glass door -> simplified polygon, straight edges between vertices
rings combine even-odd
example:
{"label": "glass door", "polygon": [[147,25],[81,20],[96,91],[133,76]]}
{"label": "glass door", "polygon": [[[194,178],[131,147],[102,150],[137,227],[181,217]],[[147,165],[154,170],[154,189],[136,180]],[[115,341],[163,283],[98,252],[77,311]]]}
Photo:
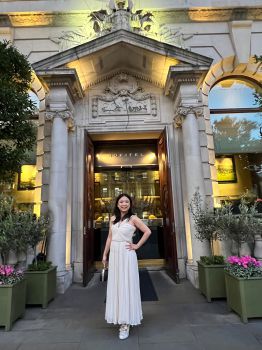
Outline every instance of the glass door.
{"label": "glass door", "polygon": [[[99,261],[104,247],[108,232],[110,218],[113,212],[116,197],[122,193],[128,193],[133,199],[135,213],[149,226],[152,231],[149,241],[137,252],[139,260],[146,259],[160,259],[164,257],[164,249],[162,227],[163,222],[161,209],[160,196],[159,171],[148,169],[131,169],[125,170],[121,169],[119,170],[105,170],[95,173],[95,206],[94,210],[95,226],[95,260]],[[140,240],[141,232],[137,231],[134,238],[134,242]]]}

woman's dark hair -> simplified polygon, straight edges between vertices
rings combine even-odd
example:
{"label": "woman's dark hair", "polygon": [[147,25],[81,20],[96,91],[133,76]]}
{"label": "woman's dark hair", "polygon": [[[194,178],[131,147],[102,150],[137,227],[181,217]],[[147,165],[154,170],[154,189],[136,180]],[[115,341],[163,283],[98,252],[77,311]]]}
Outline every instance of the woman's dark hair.
{"label": "woman's dark hair", "polygon": [[115,224],[120,221],[121,221],[121,213],[118,207],[118,203],[121,198],[123,197],[127,197],[129,199],[130,203],[130,207],[127,213],[123,216],[122,220],[129,219],[133,214],[134,216],[132,204],[132,200],[130,196],[128,194],[122,193],[116,199],[114,210],[115,221],[114,219],[113,224]]}

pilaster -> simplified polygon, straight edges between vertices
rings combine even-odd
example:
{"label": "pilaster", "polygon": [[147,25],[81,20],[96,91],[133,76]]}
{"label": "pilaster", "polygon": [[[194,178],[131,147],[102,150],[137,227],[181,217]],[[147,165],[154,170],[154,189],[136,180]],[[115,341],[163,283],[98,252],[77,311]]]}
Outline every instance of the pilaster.
{"label": "pilaster", "polygon": [[72,188],[71,161],[72,155],[70,149],[71,140],[72,136],[69,136],[69,131],[73,132],[75,128],[74,116],[74,103],[81,93],[81,88],[76,94],[77,80],[75,71],[62,69],[64,70],[37,72],[41,78],[45,87],[48,92],[46,100],[45,127],[45,143],[44,147],[45,151],[44,172],[46,175],[46,194],[48,202],[48,207],[51,220],[51,230],[48,245],[48,258],[53,264],[57,266],[57,292],[63,294],[72,282],[71,255],[70,245],[71,243],[71,216]]}
{"label": "pilaster", "polygon": [[181,128],[182,148],[183,160],[182,179],[184,179],[183,186],[184,211],[186,239],[187,243],[187,253],[188,257],[186,269],[188,278],[194,286],[198,287],[198,278],[197,261],[201,255],[208,255],[210,249],[207,243],[198,241],[195,237],[195,233],[194,222],[189,211],[188,206],[192,199],[195,192],[199,191],[204,200],[207,193],[205,186],[205,167],[202,159],[205,155],[200,144],[204,142],[201,137],[206,137],[206,130],[203,129],[205,108],[202,101],[202,96],[199,88],[208,70],[209,66],[205,66],[191,67],[193,66],[181,67],[180,66],[171,68],[166,87],[166,94],[172,97],[174,101],[174,128]]}

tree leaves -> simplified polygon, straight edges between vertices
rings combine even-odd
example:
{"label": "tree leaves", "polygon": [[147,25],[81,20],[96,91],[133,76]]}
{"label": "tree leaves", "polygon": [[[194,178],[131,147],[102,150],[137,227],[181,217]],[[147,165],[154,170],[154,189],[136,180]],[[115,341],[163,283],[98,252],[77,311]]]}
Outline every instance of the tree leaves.
{"label": "tree leaves", "polygon": [[35,107],[28,94],[31,82],[31,68],[29,63],[25,57],[14,47],[7,42],[0,43],[0,165],[0,180],[7,181],[12,174],[18,171],[21,163],[26,158],[26,151],[32,149],[36,138],[36,129],[31,119],[34,117]]}

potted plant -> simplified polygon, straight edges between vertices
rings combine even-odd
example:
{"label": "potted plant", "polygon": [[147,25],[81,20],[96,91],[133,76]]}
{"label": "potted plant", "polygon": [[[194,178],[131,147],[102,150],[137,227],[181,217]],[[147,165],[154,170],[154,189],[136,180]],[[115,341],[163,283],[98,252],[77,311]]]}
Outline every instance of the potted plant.
{"label": "potted plant", "polygon": [[234,214],[234,209],[232,204],[227,204],[222,207],[221,223],[221,227],[226,237],[232,241],[232,244],[236,246],[236,251],[233,250],[234,254],[240,256],[244,256],[251,255],[251,249],[249,245],[250,243],[254,242],[255,238],[262,230],[262,223],[257,215],[257,210],[255,204],[248,204],[243,197],[238,207],[237,206],[238,213]]}
{"label": "potted plant", "polygon": [[50,300],[54,299],[56,292],[56,266],[52,266],[52,263],[45,259],[46,254],[37,254],[37,247],[40,242],[44,243],[46,241],[49,228],[49,219],[43,216],[37,217],[33,214],[27,213],[29,217],[30,224],[26,233],[25,234],[25,239],[29,248],[33,249],[34,253],[34,258],[32,264],[29,265],[25,274],[27,282],[26,304],[36,304],[42,305],[43,308],[46,308]]}
{"label": "potted plant", "polygon": [[248,318],[255,317],[262,317],[262,302],[261,298],[262,292],[262,271],[261,262],[250,256],[239,257],[235,256],[231,256],[227,258],[227,264],[225,270],[226,291],[228,307],[240,315],[241,319],[244,323],[248,323]]}
{"label": "potted plant", "polygon": [[206,240],[210,243],[211,253],[211,257],[207,256],[200,257],[200,261],[197,262],[198,264],[199,290],[206,296],[208,302],[211,302],[212,298],[219,298],[226,297],[226,294],[224,278],[224,270],[225,264],[224,257],[219,255],[214,255],[214,241],[221,240],[224,238],[223,232],[220,227],[221,214],[220,210],[216,210],[216,211],[209,209],[207,204],[204,204],[199,192],[195,192],[189,207],[191,213],[194,221],[196,233],[195,232],[196,238],[202,242]]}
{"label": "potted plant", "polygon": [[16,268],[7,264],[8,256],[11,251],[18,251],[18,240],[14,239],[17,216],[13,210],[13,202],[11,198],[3,196],[0,196],[0,254],[2,262],[0,266],[0,325],[5,326],[5,330],[10,330],[13,323],[18,318],[23,316],[25,309],[26,281],[25,281],[23,272]]}

